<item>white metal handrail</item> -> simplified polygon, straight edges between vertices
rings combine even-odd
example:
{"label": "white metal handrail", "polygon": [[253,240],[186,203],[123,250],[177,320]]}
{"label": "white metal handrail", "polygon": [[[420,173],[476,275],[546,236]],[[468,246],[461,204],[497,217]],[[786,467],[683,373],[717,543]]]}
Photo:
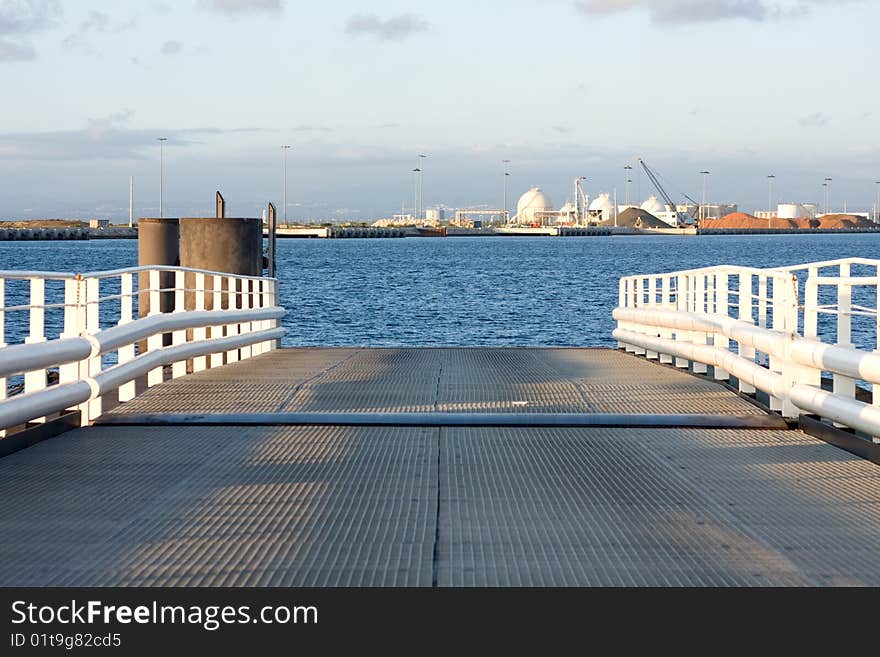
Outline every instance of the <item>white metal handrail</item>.
{"label": "white metal handrail", "polygon": [[[148,266],[82,274],[0,271],[0,438],[6,429],[29,422],[44,422],[50,414],[68,410],[80,410],[83,424],[95,420],[102,412],[102,397],[117,392],[121,404],[135,396],[136,379],[145,375],[148,388],[164,381],[164,366],[171,365],[171,378],[248,358],[273,349],[285,332],[278,324],[286,311],[277,305],[277,280],[178,267],[152,267]],[[63,311],[63,328],[55,321],[55,336],[47,333],[47,311]],[[5,305],[11,285],[28,287],[16,295],[27,299],[27,304]],[[23,375],[23,393],[8,398],[7,380]],[[46,299],[53,292],[46,287],[47,281],[63,281],[63,290],[54,290],[60,300]],[[148,316],[136,318],[137,308],[144,302],[150,304]],[[49,371],[58,367],[58,382],[49,386]],[[9,318],[26,312],[26,316],[13,323],[11,335]],[[172,307],[171,312],[162,312],[163,303]],[[149,284],[140,287],[139,278]]]}
{"label": "white metal handrail", "polygon": [[[619,304],[612,314],[618,323],[613,335],[623,349],[703,374],[712,366],[716,380],[727,380],[732,373],[738,380],[742,393],[761,391],[769,395],[771,407],[792,418],[805,411],[874,436],[880,436],[880,320],[877,309],[880,261],[856,258],[778,268],[760,269],[724,266],[662,274],[629,276],[620,280]],[[853,303],[853,289],[867,288],[875,307]],[[871,318],[868,326],[860,326],[859,342],[871,351],[855,346],[853,319]],[[873,404],[858,400],[858,388],[871,388]],[[822,390],[823,372],[833,378],[833,391]],[[819,315],[834,317],[834,323],[820,326]],[[870,275],[852,275],[854,267],[867,268]],[[838,270],[826,276],[821,270],[831,268]],[[739,302],[734,305],[729,299],[735,295]],[[798,274],[806,274],[802,286]]]}

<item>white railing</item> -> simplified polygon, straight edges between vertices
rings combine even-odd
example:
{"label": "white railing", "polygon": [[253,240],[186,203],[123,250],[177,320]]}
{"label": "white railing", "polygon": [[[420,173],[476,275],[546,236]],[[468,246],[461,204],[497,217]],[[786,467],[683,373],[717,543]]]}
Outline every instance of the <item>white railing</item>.
{"label": "white railing", "polygon": [[[880,279],[880,260],[846,259],[771,269],[722,266],[663,274],[629,276],[620,279],[619,304],[612,314],[618,325],[613,334],[620,348],[703,374],[712,366],[714,379],[726,380],[735,375],[742,393],[761,391],[768,394],[771,408],[792,419],[802,413],[813,414],[875,437],[880,435],[880,336],[878,329],[878,283]],[[822,389],[823,378],[833,380],[831,390]]]}
{"label": "white railing", "polygon": [[[285,331],[278,325],[285,311],[277,305],[277,280],[176,267],[147,267],[78,274],[51,272],[0,271],[0,438],[7,429],[30,422],[42,423],[54,414],[69,410],[79,410],[84,425],[101,416],[104,397],[117,392],[119,404],[135,397],[137,381],[143,377],[149,388],[165,381],[165,366],[170,365],[171,379],[244,359],[272,350]],[[19,378],[19,394],[9,395],[9,382]],[[137,307],[148,303],[149,314],[137,319]],[[162,312],[163,306],[174,310]]]}

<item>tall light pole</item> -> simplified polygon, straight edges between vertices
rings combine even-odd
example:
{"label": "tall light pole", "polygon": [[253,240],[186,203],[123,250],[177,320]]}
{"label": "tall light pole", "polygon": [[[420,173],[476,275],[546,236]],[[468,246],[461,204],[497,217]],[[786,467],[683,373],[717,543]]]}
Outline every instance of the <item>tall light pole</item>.
{"label": "tall light pole", "polygon": [[880,223],[880,180],[876,180],[875,183],[877,191],[876,199],[875,214],[875,220],[874,218],[875,223]]}
{"label": "tall light pole", "polygon": [[831,177],[827,177],[824,179],[825,195],[825,214],[830,214],[830,190],[832,179]]}
{"label": "tall light pole", "polygon": [[[700,208],[699,216],[701,220],[705,218],[704,216],[706,203],[707,182],[707,178],[710,172],[705,170],[700,172],[703,178],[702,193],[701,207]],[[673,212],[677,210],[676,208],[672,208]]]}
{"label": "tall light pole", "polygon": [[510,161],[509,159],[502,160],[503,170],[503,220],[506,225],[509,216],[508,211],[508,180],[510,175],[508,168]]}
{"label": "tall light pole", "polygon": [[768,212],[772,213],[772,207],[773,201],[772,203],[773,193],[772,191],[773,187],[773,182],[775,178],[775,175],[771,174],[767,175],[768,183]]}
{"label": "tall light pole", "polygon": [[579,201],[580,183],[581,181],[586,180],[586,176],[579,176],[574,179],[574,197],[575,219],[576,222],[579,226],[580,220],[580,205]]}
{"label": "tall light pole", "polygon": [[417,167],[412,170],[414,174],[414,200],[413,217],[417,222],[418,213],[419,191],[419,174],[421,173],[421,169]]}
{"label": "tall light pole", "polygon": [[419,161],[418,172],[418,214],[420,220],[423,214],[423,172],[424,168],[423,161],[428,156],[424,154],[418,154]]}
{"label": "tall light pole", "polygon": [[624,166],[626,182],[625,183],[625,203],[627,207],[630,205],[630,183],[632,182],[631,177],[631,172],[633,168],[631,165]]}
{"label": "tall light pole", "polygon": [[168,139],[164,137],[160,137],[156,139],[160,144],[160,212],[159,214],[160,218],[164,218],[164,144]]}
{"label": "tall light pole", "polygon": [[288,207],[287,198],[287,156],[288,152],[291,147],[290,145],[283,145],[280,147],[282,156],[282,185],[283,207],[283,222],[286,228],[287,226],[287,211]]}

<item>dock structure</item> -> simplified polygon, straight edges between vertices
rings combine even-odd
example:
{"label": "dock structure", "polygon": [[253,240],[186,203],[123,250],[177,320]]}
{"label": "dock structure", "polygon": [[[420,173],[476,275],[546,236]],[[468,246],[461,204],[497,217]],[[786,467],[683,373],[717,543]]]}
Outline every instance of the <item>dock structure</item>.
{"label": "dock structure", "polygon": [[811,437],[715,382],[610,349],[285,349],[169,381],[106,413],[95,423],[0,459],[2,553],[0,580],[4,585],[251,586],[575,586],[825,585],[880,584],[876,548],[880,535],[880,479],[876,465]]}
{"label": "dock structure", "polygon": [[[70,407],[85,425],[0,457],[1,584],[8,586],[801,586],[880,585],[880,473],[870,435],[880,435],[876,405],[847,385],[857,368],[862,381],[879,381],[878,356],[842,343],[827,345],[811,337],[816,288],[828,285],[844,293],[833,304],[823,292],[823,307],[845,319],[852,286],[877,285],[877,261],[850,261],[807,265],[806,303],[800,304],[797,271],[723,267],[621,279],[616,348],[276,348],[280,317],[273,279],[216,275],[211,310],[198,292],[195,309],[134,318],[84,337],[18,345],[0,351],[0,377],[20,368],[26,354],[32,366],[81,361],[78,371],[64,370],[53,387],[29,371],[23,394],[0,401],[0,428],[33,416],[28,429],[7,435],[0,444],[52,426],[59,409]],[[190,274],[202,285],[214,275],[172,267],[149,270],[150,294],[158,296],[161,270],[173,272],[178,296]],[[150,332],[147,352],[102,366],[100,355],[143,339]],[[838,378],[831,393],[817,384],[807,363]],[[124,299],[141,269],[107,273],[121,278]],[[831,422],[856,429],[833,439]],[[792,318],[805,309],[804,337]],[[749,394],[761,390],[773,411]],[[89,291],[90,275],[73,279]]]}

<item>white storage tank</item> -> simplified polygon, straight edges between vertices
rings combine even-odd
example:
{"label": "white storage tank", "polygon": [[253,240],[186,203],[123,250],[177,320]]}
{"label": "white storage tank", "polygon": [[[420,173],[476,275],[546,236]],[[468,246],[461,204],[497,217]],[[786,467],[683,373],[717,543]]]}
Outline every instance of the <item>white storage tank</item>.
{"label": "white storage tank", "polygon": [[778,204],[777,217],[781,219],[793,219],[809,217],[810,216],[806,208],[800,204],[787,203],[785,204]]}
{"label": "white storage tank", "polygon": [[517,206],[517,213],[519,224],[538,224],[542,223],[542,219],[539,215],[539,213],[553,210],[553,205],[549,198],[539,187],[533,187],[519,199]]}
{"label": "white storage tank", "polygon": [[609,194],[607,193],[602,193],[593,200],[589,206],[589,212],[590,216],[601,221],[606,221],[613,218],[613,204]]}
{"label": "white storage tank", "polygon": [[663,204],[660,203],[656,196],[651,195],[641,206],[641,209],[653,215],[657,216],[666,210]]}
{"label": "white storage tank", "polygon": [[426,210],[426,223],[438,224],[444,220],[445,216],[444,210],[440,208],[430,208]]}

